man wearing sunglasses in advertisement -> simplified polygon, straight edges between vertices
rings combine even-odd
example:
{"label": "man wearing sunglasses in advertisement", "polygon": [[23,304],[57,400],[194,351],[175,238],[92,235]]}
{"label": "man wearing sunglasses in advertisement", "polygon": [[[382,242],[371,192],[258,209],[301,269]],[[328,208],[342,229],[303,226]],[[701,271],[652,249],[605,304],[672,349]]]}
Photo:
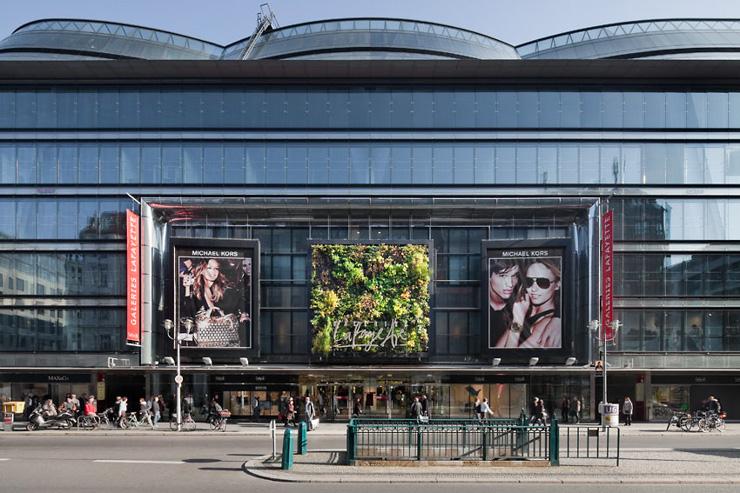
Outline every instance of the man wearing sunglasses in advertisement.
{"label": "man wearing sunglasses in advertisement", "polygon": [[559,315],[560,305],[559,299],[560,281],[560,261],[547,258],[541,258],[527,261],[522,269],[525,273],[524,280],[524,292],[520,299],[513,306],[513,321],[509,331],[497,341],[496,348],[561,348],[562,341],[561,319]]}

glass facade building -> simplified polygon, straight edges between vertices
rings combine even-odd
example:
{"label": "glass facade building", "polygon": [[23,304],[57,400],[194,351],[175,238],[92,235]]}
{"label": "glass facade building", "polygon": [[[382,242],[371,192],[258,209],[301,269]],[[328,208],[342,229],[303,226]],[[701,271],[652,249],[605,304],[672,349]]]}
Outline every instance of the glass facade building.
{"label": "glass facade building", "polygon": [[[468,416],[476,395],[489,397],[497,414],[516,416],[536,394],[555,410],[564,397],[582,399],[585,416],[593,416],[603,380],[591,364],[601,356],[588,321],[600,318],[600,212],[614,210],[614,307],[623,326],[609,347],[609,394],[613,401],[632,395],[640,420],[661,420],[669,408],[696,407],[712,393],[731,411],[740,398],[740,155],[740,88],[735,77],[740,46],[740,24],[733,20],[660,20],[599,26],[541,39],[516,47],[486,35],[439,24],[397,19],[338,19],[283,27],[224,46],[161,30],[98,21],[49,19],[23,25],[0,44],[0,397],[18,400],[28,395],[98,394],[101,400],[171,392],[173,371],[164,361],[175,352],[161,325],[174,317],[172,248],[182,238],[256,241],[259,245],[258,311],[249,350],[184,350],[185,388],[199,403],[215,393],[237,415],[252,415],[251,397],[261,398],[260,416],[276,416],[285,394],[317,396],[326,419],[347,419],[356,400],[369,416],[405,416],[411,395],[427,393],[437,416]],[[428,350],[410,359],[388,361],[368,353],[347,361],[321,358],[312,349],[311,244],[431,244],[430,318]],[[563,269],[563,344],[554,350],[501,351],[489,346],[489,277],[486,245],[547,245],[566,244],[568,279]],[[126,210],[141,215],[141,345],[127,345]],[[202,365],[201,356],[213,357],[213,366]]]}

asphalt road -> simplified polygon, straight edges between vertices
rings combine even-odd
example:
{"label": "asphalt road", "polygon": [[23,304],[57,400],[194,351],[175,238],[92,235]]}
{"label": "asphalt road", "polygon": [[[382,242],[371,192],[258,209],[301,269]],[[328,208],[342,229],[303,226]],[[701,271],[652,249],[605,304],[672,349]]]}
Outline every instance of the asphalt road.
{"label": "asphalt road", "polygon": [[[35,435],[17,435],[0,433],[0,492],[67,491],[86,492],[91,491],[122,492],[150,488],[158,493],[167,492],[212,491],[219,492],[263,492],[298,491],[302,493],[321,492],[347,492],[347,484],[294,484],[270,482],[247,475],[242,469],[242,463],[250,458],[266,454],[271,450],[271,440],[266,436],[226,435],[201,436],[173,435],[161,436],[104,436],[87,433],[70,436],[46,436],[41,432]],[[740,447],[740,436],[691,434],[651,439],[643,436],[626,438],[622,443],[627,457],[631,449],[652,448],[711,449]],[[508,484],[502,489],[508,492],[594,492],[594,485]],[[627,487],[631,493],[644,491],[653,493],[696,491],[696,485],[652,484],[648,485],[608,485],[599,491],[623,493]],[[373,493],[406,491],[449,492],[451,485],[422,484],[414,485],[374,484],[372,488]],[[345,444],[342,436],[311,436],[310,448],[340,448]],[[492,484],[464,484],[465,491],[490,493]],[[712,492],[737,492],[737,485],[711,485]]]}

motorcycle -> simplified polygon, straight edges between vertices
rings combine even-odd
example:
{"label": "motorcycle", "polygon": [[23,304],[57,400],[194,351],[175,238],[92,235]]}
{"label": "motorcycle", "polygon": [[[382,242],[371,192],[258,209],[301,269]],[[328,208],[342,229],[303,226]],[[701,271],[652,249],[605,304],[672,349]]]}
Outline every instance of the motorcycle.
{"label": "motorcycle", "polygon": [[76,420],[72,413],[68,411],[62,412],[55,416],[45,416],[40,405],[30,413],[26,427],[27,431],[35,431],[44,428],[69,429],[76,425]]}

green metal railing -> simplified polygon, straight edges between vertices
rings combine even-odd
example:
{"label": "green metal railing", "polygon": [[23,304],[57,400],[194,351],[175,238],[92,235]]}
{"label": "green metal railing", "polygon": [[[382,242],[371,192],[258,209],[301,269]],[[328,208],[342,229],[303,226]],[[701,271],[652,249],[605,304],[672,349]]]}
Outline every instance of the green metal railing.
{"label": "green metal railing", "polygon": [[562,436],[560,438],[561,444],[559,454],[564,459],[607,459],[616,461],[616,466],[619,466],[620,458],[621,432],[619,427],[592,425],[561,426],[560,432]]}
{"label": "green metal railing", "polygon": [[528,425],[524,417],[518,420],[510,419],[477,420],[473,419],[436,419],[427,421],[395,419],[351,419],[347,429],[347,455],[349,464],[354,464],[358,461],[382,460],[387,461],[452,461],[456,460],[481,461],[514,459],[521,460],[548,460],[556,466],[558,459],[558,424],[554,421],[549,425]]}

